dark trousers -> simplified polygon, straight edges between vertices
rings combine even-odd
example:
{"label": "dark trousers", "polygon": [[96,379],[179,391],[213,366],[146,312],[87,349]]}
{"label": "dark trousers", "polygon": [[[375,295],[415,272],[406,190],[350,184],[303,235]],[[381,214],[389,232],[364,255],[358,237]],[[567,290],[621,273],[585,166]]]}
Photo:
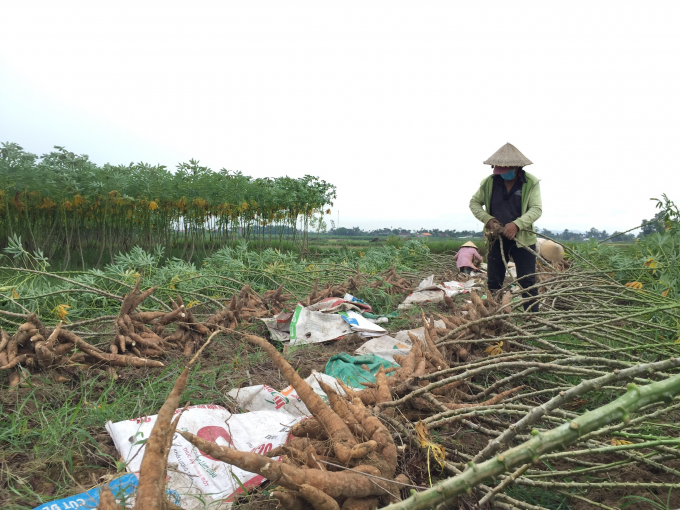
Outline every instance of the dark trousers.
{"label": "dark trousers", "polygon": [[[536,256],[529,251],[518,246],[514,240],[509,240],[503,237],[503,256],[501,253],[501,243],[499,239],[494,240],[489,248],[487,274],[488,272],[488,288],[491,293],[495,293],[500,290],[504,282],[506,271],[502,256],[508,261],[511,256],[513,258],[516,268],[518,282],[522,288],[527,288],[535,285],[536,261]],[[532,300],[524,303],[524,309],[533,312],[538,312],[538,303]],[[528,298],[532,296],[538,296],[538,289],[534,288],[522,294],[524,298]],[[529,247],[535,251],[535,244]]]}

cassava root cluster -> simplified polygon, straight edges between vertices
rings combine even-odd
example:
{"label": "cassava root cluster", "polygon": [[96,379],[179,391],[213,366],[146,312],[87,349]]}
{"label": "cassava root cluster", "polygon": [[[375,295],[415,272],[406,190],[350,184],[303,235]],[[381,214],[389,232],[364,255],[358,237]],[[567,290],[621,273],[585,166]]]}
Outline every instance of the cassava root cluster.
{"label": "cassava root cluster", "polygon": [[[247,334],[246,339],[265,350],[308,408],[313,417],[298,423],[290,431],[292,437],[287,444],[269,452],[266,456],[251,452],[244,452],[221,446],[184,431],[176,431],[178,417],[171,421],[188,377],[188,368],[179,377],[168,399],[162,408],[146,445],[141,467],[135,508],[159,510],[169,508],[163,493],[169,449],[175,432],[213,458],[263,476],[279,487],[273,494],[285,510],[340,510],[370,510],[400,500],[400,484],[408,483],[406,476],[396,476],[397,464],[397,448],[387,428],[349,388],[345,387],[346,394],[342,395],[323,383],[322,387],[329,397],[329,405],[304,381],[276,349],[264,339]],[[112,510],[120,508],[105,489],[99,509]],[[381,377],[379,384],[381,398],[391,400],[390,391]],[[273,460],[280,455],[280,462]]]}
{"label": "cassava root cluster", "polygon": [[[179,351],[189,357],[202,345],[209,334],[218,330],[234,330],[239,324],[256,318],[278,313],[283,309],[284,303],[292,297],[283,293],[283,288],[266,292],[261,298],[247,285],[229,301],[226,306],[203,322],[196,321],[191,309],[185,306],[181,296],[171,299],[171,311],[138,311],[139,306],[155,292],[156,286],[140,292],[141,277],[132,290],[121,299],[121,307],[113,325],[113,334],[106,350],[89,343],[60,324],[53,329],[47,329],[35,313],[27,315],[27,322],[21,325],[13,336],[0,329],[0,370],[9,371],[10,386],[19,386],[25,373],[21,370],[42,370],[51,374],[56,381],[63,382],[69,380],[68,374],[91,367],[106,367],[109,371],[116,367],[163,367],[165,363],[153,359],[164,355],[170,350]],[[173,331],[167,326],[175,326]]]}

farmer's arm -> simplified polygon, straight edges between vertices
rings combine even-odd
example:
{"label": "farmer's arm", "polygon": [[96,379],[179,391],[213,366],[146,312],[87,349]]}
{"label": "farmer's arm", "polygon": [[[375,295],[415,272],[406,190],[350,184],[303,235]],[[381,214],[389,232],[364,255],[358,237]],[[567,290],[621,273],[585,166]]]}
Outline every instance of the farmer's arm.
{"label": "farmer's arm", "polygon": [[453,258],[453,260],[457,260],[459,255],[460,251],[458,251]]}
{"label": "farmer's arm", "polygon": [[514,220],[514,222],[520,230],[525,230],[530,228],[542,215],[542,203],[540,189],[540,184],[537,183],[531,191],[527,204],[527,209],[524,215]]}
{"label": "farmer's arm", "polygon": [[473,254],[473,260],[478,260],[479,262],[483,262],[483,259],[481,255],[475,250]]}
{"label": "farmer's arm", "polygon": [[474,216],[485,225],[493,218],[488,212],[483,209],[485,203],[485,199],[483,187],[481,185],[477,192],[474,194],[469,203],[469,207]]}

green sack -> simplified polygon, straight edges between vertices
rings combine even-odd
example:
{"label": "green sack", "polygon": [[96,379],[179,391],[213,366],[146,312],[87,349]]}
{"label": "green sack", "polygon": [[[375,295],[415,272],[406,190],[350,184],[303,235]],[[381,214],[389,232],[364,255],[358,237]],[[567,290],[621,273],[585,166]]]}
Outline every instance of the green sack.
{"label": "green sack", "polygon": [[[356,356],[352,356],[346,353],[340,353],[332,356],[327,363],[325,370],[325,374],[339,379],[348,386],[356,388],[365,388],[359,383],[364,382],[376,383],[375,375],[381,366],[387,368],[400,366],[375,355],[371,354]],[[360,367],[365,364],[370,369],[370,373]],[[387,376],[391,376],[394,372],[387,374]]]}

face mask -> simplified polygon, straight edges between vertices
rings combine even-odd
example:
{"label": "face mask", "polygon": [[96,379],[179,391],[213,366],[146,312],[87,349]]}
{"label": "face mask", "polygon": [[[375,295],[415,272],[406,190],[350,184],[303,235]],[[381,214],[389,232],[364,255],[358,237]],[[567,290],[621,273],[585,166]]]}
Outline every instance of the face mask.
{"label": "face mask", "polygon": [[504,180],[509,181],[515,178],[515,169],[513,169],[504,174],[501,174],[501,176]]}

